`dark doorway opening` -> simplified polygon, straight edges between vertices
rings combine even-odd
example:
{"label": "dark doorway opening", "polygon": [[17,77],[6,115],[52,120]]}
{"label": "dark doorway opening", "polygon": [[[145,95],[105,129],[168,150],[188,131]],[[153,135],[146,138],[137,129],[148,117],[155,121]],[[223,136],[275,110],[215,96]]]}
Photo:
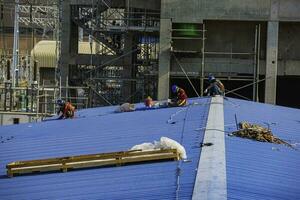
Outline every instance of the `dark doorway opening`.
{"label": "dark doorway opening", "polygon": [[18,118],[13,118],[13,124],[19,124],[20,123],[20,119]]}

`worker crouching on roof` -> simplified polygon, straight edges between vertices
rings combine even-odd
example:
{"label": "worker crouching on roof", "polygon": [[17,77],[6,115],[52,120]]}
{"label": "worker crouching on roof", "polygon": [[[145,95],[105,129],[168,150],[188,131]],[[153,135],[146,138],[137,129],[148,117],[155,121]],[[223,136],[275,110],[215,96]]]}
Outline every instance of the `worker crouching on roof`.
{"label": "worker crouching on roof", "polygon": [[61,115],[57,118],[59,119],[62,119],[73,118],[75,113],[75,108],[70,102],[66,102],[63,100],[57,100],[57,102],[56,102],[59,107],[58,112],[57,110],[57,115]]}
{"label": "worker crouching on roof", "polygon": [[204,93],[206,94],[206,93],[210,96],[220,95],[225,96],[225,88],[221,81],[217,79],[211,74],[210,74],[208,78],[209,84],[209,86],[205,89]]}
{"label": "worker crouching on roof", "polygon": [[150,108],[154,106],[155,104],[155,103],[151,97],[149,96],[145,99],[144,103],[146,108]]}
{"label": "worker crouching on roof", "polygon": [[179,106],[183,106],[187,105],[187,96],[184,90],[176,85],[173,85],[171,89],[174,94],[177,94],[176,98],[172,99],[170,103],[169,101],[169,106],[174,107]]}

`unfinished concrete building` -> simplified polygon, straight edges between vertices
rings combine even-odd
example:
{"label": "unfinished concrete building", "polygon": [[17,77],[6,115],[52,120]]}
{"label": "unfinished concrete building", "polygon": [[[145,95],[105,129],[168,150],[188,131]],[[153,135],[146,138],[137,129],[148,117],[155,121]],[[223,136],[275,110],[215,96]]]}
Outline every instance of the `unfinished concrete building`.
{"label": "unfinished concrete building", "polygon": [[[277,102],[283,104],[288,99],[296,99],[293,90],[289,90],[289,88],[297,87],[297,80],[294,76],[299,74],[299,46],[300,38],[299,36],[300,26],[299,22],[300,18],[300,2],[295,0],[282,1],[278,0],[250,1],[228,1],[194,0],[186,1],[182,7],[182,1],[162,0],[161,5],[160,53],[159,94],[159,98],[165,98],[168,91],[169,78],[181,71],[178,67],[179,62],[187,71],[194,72],[200,81],[200,88],[203,88],[204,76],[211,72],[229,81],[224,81],[230,90],[239,85],[238,80],[252,82],[255,87],[250,87],[246,93],[239,93],[250,98],[275,104],[277,96]],[[193,36],[196,38],[188,38],[185,36],[178,39],[178,27],[185,28],[184,24],[188,24],[199,31],[199,36]],[[298,103],[290,101],[294,106]]]}
{"label": "unfinished concrete building", "polygon": [[[60,69],[63,85],[67,81],[66,77],[69,77],[69,81],[74,82],[73,76],[78,78],[73,71],[86,67],[88,76],[79,78],[80,80],[88,79],[99,93],[103,87],[111,87],[110,97],[120,96],[114,103],[121,101],[137,101],[149,95],[162,99],[169,98],[170,84],[175,83],[183,86],[188,92],[190,96],[203,95],[203,89],[206,85],[206,78],[208,73],[212,73],[225,82],[230,95],[269,103],[296,106],[299,100],[293,93],[296,89],[299,76],[299,67],[300,21],[300,3],[296,0],[232,1],[190,0],[182,2],[177,0],[135,1],[131,0],[91,1],[72,0],[63,2],[62,37]],[[112,50],[112,55],[104,55],[100,53],[92,56],[78,54],[78,27],[82,28],[95,40],[104,44]],[[114,71],[109,78],[104,72],[110,70]],[[249,85],[243,89],[231,92],[230,90]],[[194,86],[195,91],[185,77],[189,77]],[[159,60],[157,54],[158,42],[159,40]]]}

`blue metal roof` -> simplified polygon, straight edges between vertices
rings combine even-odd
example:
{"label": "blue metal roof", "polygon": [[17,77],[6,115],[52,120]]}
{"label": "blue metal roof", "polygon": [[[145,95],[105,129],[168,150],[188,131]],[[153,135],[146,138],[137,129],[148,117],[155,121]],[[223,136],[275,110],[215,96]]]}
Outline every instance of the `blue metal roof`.
{"label": "blue metal roof", "polygon": [[[300,151],[281,145],[276,144],[259,142],[240,138],[227,136],[225,140],[226,144],[227,190],[228,199],[256,199],[262,199],[266,200],[271,199],[276,199],[280,200],[287,199],[300,199]],[[286,141],[292,144],[300,142],[300,110],[277,106],[233,99],[224,100],[225,131],[231,132],[236,130],[235,121],[235,113],[237,116],[238,121],[246,121],[267,126],[268,123],[272,130],[273,134]]]}
{"label": "blue metal roof", "polygon": [[[199,103],[182,108],[172,108],[124,113],[113,113],[115,107],[110,107],[82,110],[77,113],[78,118],[71,120],[51,120],[39,123],[34,123],[0,127],[0,193],[1,199],[176,199],[191,199],[200,153],[200,144],[203,138],[204,129],[196,131],[198,127],[205,127],[209,106],[210,98],[204,98],[190,101]],[[38,159],[66,156],[118,151],[126,150],[137,144],[159,140],[162,135],[180,142],[186,148],[188,159],[192,162],[167,162],[151,163],[118,167],[98,168],[72,171],[67,173],[48,173],[36,175],[28,175],[11,178],[6,178],[6,164],[14,161]]]}
{"label": "blue metal roof", "polygon": [[[0,127],[0,193],[1,199],[176,199],[191,199],[200,155],[200,144],[203,139],[209,108],[210,98],[190,100],[199,103],[182,108],[174,108],[158,109],[125,113],[113,113],[115,107],[107,107],[82,110],[77,112],[77,118],[73,120],[51,120],[43,122]],[[283,145],[258,142],[242,138],[225,136],[225,143],[227,182],[227,199],[300,199],[300,152]],[[190,162],[175,161],[113,167],[88,169],[73,171],[66,173],[48,173],[36,175],[19,176],[14,178],[7,178],[5,166],[12,161],[36,159],[126,150],[136,144],[158,140],[162,135],[180,142],[186,149]],[[230,132],[236,130],[235,121],[236,114],[238,121],[247,121],[263,125],[268,124],[275,135],[292,144],[300,142],[300,111],[296,109],[257,103],[228,98],[224,100],[224,109],[225,131]],[[138,109],[143,105],[137,104]]]}

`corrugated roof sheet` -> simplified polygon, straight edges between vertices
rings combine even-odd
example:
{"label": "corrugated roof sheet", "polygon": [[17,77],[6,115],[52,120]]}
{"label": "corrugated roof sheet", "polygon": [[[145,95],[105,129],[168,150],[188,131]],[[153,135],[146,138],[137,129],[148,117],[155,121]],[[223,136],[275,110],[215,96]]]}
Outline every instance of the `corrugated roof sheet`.
{"label": "corrugated roof sheet", "polygon": [[[131,112],[132,113],[113,113],[115,107],[96,108],[79,111],[75,120],[51,121],[0,127],[0,133],[1,140],[0,147],[0,193],[1,199],[177,199],[191,199],[193,190],[200,153],[200,144],[203,139],[203,135],[209,109],[210,98],[197,99],[198,104],[183,108],[173,108]],[[300,155],[298,151],[282,145],[258,142],[246,139],[225,136],[225,144],[227,179],[227,193],[228,199],[300,199]],[[13,161],[45,158],[126,150],[134,145],[155,140],[159,140],[162,135],[182,143],[191,162],[163,162],[124,166],[78,170],[65,173],[51,173],[21,176],[7,179],[5,165]],[[238,121],[247,121],[263,125],[268,124],[275,135],[288,142],[293,144],[300,141],[300,110],[228,98],[224,100],[225,134],[236,130],[235,121],[236,114]]]}
{"label": "corrugated roof sheet", "polygon": [[[287,199],[300,199],[300,151],[281,145],[276,144],[259,142],[240,138],[227,136],[225,141],[226,145],[227,177],[227,188],[228,199],[256,199],[265,199],[263,200],[276,199],[280,200]],[[236,130],[235,121],[236,114],[238,121],[247,121],[265,126],[269,125],[275,135],[288,142],[294,144],[300,141],[300,110],[283,107],[233,99],[229,99],[224,101],[225,130],[229,132]]]}
{"label": "corrugated roof sheet", "polygon": [[[127,113],[113,113],[114,107],[110,107],[84,110],[77,113],[78,117],[73,120],[57,120],[35,123],[1,127],[0,132],[1,139],[0,148],[0,193],[1,199],[176,199],[191,199],[200,152],[200,143],[202,142],[204,129],[200,131],[195,129],[205,126],[209,105],[209,98],[195,100],[199,104],[181,108],[173,108],[131,112]],[[159,140],[162,135],[182,143],[186,150],[190,162],[164,162],[125,166],[79,170],[66,173],[50,173],[35,175],[30,175],[7,178],[5,166],[12,161],[37,159],[75,155],[126,150],[137,144]]]}

